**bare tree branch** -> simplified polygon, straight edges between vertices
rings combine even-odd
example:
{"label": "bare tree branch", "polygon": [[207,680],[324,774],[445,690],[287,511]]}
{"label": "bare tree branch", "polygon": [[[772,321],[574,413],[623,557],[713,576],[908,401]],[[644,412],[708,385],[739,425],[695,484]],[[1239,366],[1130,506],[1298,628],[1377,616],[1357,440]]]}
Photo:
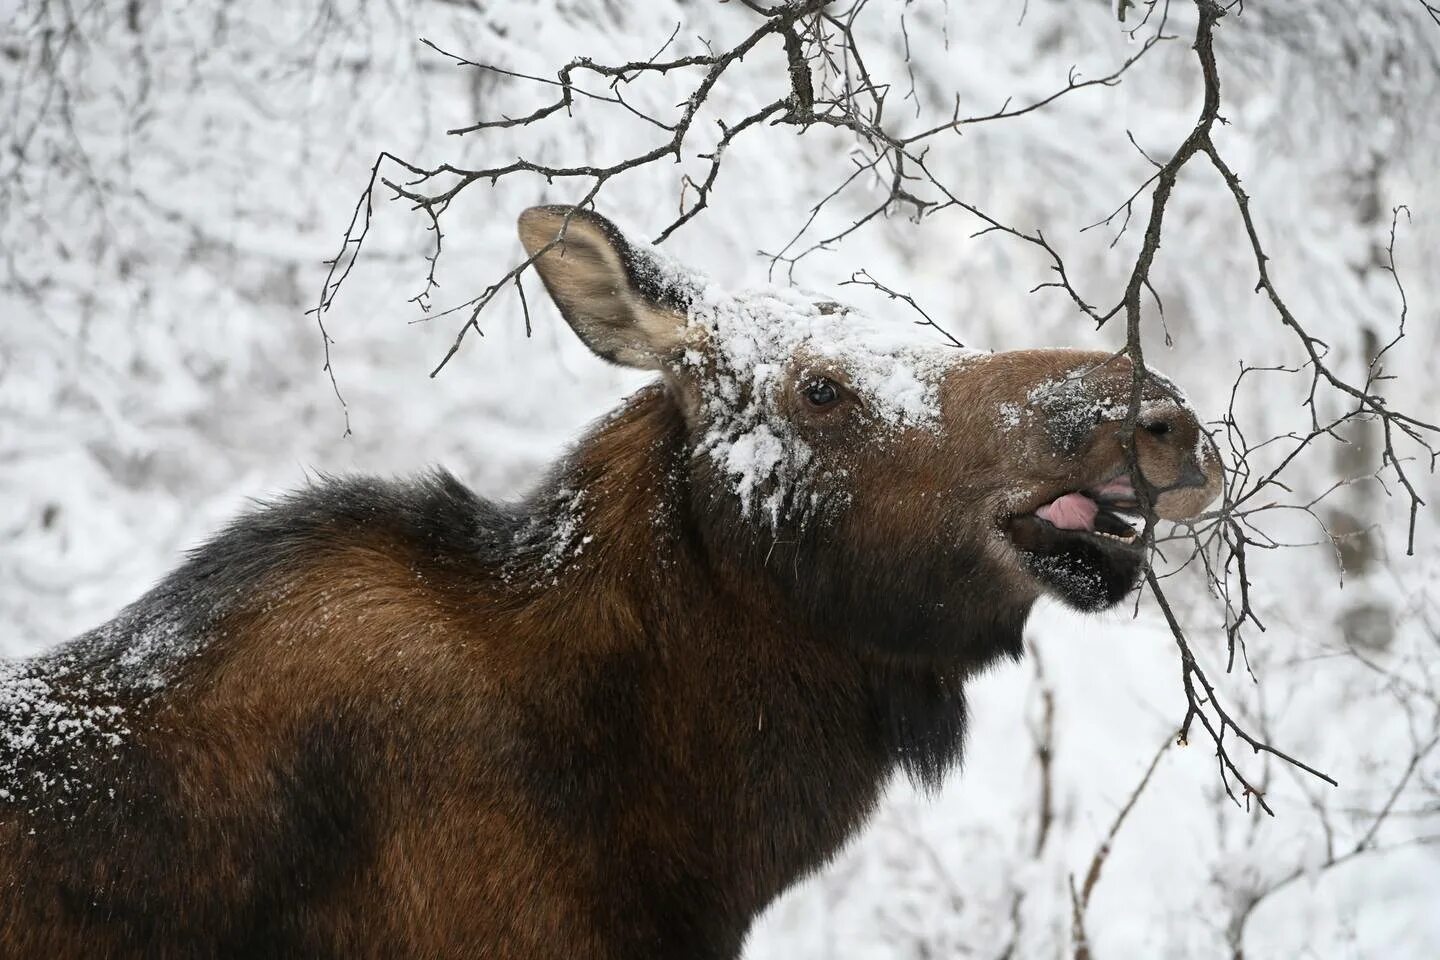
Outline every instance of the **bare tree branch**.
{"label": "bare tree branch", "polygon": [[[1230,462],[1221,506],[1158,537],[1152,508],[1157,494],[1140,472],[1132,442],[1129,451],[1131,477],[1148,517],[1142,536],[1154,549],[1145,581],[1175,640],[1186,707],[1177,732],[1183,742],[1197,722],[1213,742],[1222,785],[1233,801],[1273,814],[1258,780],[1230,756],[1236,742],[1332,784],[1331,778],[1251,732],[1222,704],[1161,584],[1188,567],[1198,566],[1223,612],[1227,671],[1249,665],[1248,632],[1262,631],[1248,551],[1279,549],[1290,544],[1266,532],[1262,520],[1277,511],[1300,511],[1316,521],[1321,543],[1341,544],[1316,509],[1325,497],[1351,483],[1394,479],[1409,501],[1408,550],[1414,552],[1415,516],[1423,502],[1411,474],[1417,461],[1434,470],[1439,426],[1390,405],[1381,391],[1386,354],[1404,337],[1408,302],[1393,260],[1400,207],[1395,207],[1387,254],[1400,304],[1396,337],[1373,355],[1361,380],[1350,380],[1331,361],[1329,348],[1289,306],[1273,280],[1248,195],[1214,139],[1224,122],[1216,33],[1222,19],[1244,12],[1240,4],[1192,0],[1197,19],[1192,45],[1204,97],[1196,121],[1168,158],[1142,148],[1129,130],[1130,143],[1154,169],[1110,214],[1085,229],[1121,222],[1111,246],[1126,232],[1140,204],[1148,203],[1143,234],[1118,299],[1099,307],[1082,294],[1058,247],[1041,227],[1021,229],[983,209],[937,174],[928,155],[932,145],[971,126],[1039,115],[1066,97],[1116,86],[1149,53],[1169,39],[1170,0],[1143,0],[1126,6],[1144,14],[1126,28],[1139,48],[1102,76],[1084,79],[1072,68],[1063,87],[1022,104],[966,115],[958,92],[947,120],[911,128],[886,114],[891,85],[872,73],[857,26],[869,0],[794,0],[769,5],[741,0],[756,21],[734,45],[661,60],[678,35],[678,26],[650,59],[607,64],[577,55],[549,79],[468,58],[425,43],[457,66],[549,88],[555,97],[521,115],[484,118],[450,131],[456,135],[541,124],[569,115],[582,102],[640,117],[663,135],[611,164],[559,164],[519,157],[490,166],[420,165],[386,152],[378,157],[328,272],[314,313],[322,321],[360,253],[370,225],[377,182],[421,215],[434,236],[423,289],[414,299],[428,323],[455,314],[465,318],[432,376],[450,362],[496,296],[513,283],[518,291],[534,257],[516,263],[472,297],[435,311],[430,302],[443,243],[442,221],[453,200],[471,186],[523,176],[579,182],[578,207],[591,206],[614,179],[655,163],[681,160],[695,133],[695,119],[743,57],[767,43],[783,55],[783,76],[774,77],[779,95],[741,116],[721,118],[702,176],[680,175],[675,214],[655,237],[661,243],[708,210],[730,146],[776,128],[799,136],[817,127],[846,133],[854,140],[841,170],[782,248],[764,255],[791,278],[798,263],[899,212],[917,221],[950,210],[961,210],[980,221],[974,235],[1008,238],[1041,252],[1051,276],[1032,290],[1058,289],[1097,328],[1124,316],[1124,354],[1132,366],[1127,421],[1134,435],[1147,391],[1183,398],[1145,362],[1142,337],[1147,301],[1153,304],[1166,339],[1165,311],[1155,273],[1169,206],[1183,170],[1199,157],[1220,177],[1245,232],[1258,277],[1255,287],[1298,346],[1295,361],[1266,367],[1240,365],[1226,416],[1214,426]],[[1373,474],[1339,479],[1319,496],[1297,501],[1287,479],[1315,443],[1343,440],[1340,431],[1351,422],[1377,422],[1383,437],[1382,462]],[[1262,379],[1309,372],[1309,428],[1251,441],[1236,416],[1242,390]],[[662,117],[639,110],[625,94],[646,81],[680,87],[678,113]],[[960,345],[912,296],[860,269],[848,281],[907,303],[925,324]],[[861,190],[876,191],[848,224],[821,233],[822,216]]]}

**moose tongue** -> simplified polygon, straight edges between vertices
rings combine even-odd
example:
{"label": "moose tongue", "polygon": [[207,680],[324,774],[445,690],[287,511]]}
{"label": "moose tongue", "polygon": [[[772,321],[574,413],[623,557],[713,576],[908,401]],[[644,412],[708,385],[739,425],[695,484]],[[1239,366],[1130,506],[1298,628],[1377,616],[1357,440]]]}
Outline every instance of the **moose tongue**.
{"label": "moose tongue", "polygon": [[1085,494],[1076,492],[1066,494],[1037,510],[1036,515],[1060,529],[1070,530],[1089,531],[1094,529],[1094,522],[1099,510],[1097,503]]}

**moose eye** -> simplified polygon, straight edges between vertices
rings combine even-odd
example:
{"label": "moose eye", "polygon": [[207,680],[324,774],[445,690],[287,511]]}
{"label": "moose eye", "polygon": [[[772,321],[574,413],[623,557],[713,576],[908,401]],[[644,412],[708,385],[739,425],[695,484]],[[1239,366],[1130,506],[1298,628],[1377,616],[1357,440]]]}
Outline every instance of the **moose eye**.
{"label": "moose eye", "polygon": [[804,389],[803,393],[806,400],[811,406],[819,408],[826,407],[836,402],[840,396],[840,391],[836,384],[828,379],[821,379],[811,383]]}
{"label": "moose eye", "polygon": [[1168,435],[1171,431],[1171,427],[1169,422],[1162,420],[1158,420],[1142,424],[1142,429],[1154,436],[1161,437]]}

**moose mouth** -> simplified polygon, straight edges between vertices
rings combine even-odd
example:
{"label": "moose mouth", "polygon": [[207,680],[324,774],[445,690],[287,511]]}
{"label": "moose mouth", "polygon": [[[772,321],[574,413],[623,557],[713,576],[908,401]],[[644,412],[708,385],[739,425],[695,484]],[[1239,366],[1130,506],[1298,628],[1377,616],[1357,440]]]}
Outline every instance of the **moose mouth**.
{"label": "moose mouth", "polygon": [[1144,518],[1130,478],[1122,476],[1088,488],[1065,492],[1029,512],[1009,517],[1002,525],[1025,570],[1045,588],[1073,607],[1084,610],[1102,609],[1118,602],[1137,584],[1144,553],[1139,524]]}

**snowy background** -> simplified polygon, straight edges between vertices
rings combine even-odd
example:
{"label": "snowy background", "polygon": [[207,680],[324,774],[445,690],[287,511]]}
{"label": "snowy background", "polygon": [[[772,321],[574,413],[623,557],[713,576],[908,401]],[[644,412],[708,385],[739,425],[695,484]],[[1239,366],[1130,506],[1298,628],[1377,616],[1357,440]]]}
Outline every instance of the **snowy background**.
{"label": "snowy background", "polygon": [[[426,225],[398,204],[381,204],[364,254],[328,315],[334,369],[354,434],[322,369],[321,339],[309,310],[378,150],[425,162],[613,161],[660,132],[594,103],[531,130],[447,138],[445,129],[540,105],[550,90],[458,67],[416,41],[544,77],[578,54],[612,62],[650,56],[680,23],[674,55],[743,37],[756,19],[738,3],[584,0],[115,3],[0,0],[0,654],[32,653],[111,617],[249,499],[300,485],[309,471],[403,473],[442,463],[488,496],[518,496],[571,437],[646,378],[592,358],[531,286],[534,334],[527,339],[514,295],[504,294],[438,378],[427,376],[458,332],[459,316],[429,321],[409,300],[425,283]],[[1223,622],[1197,581],[1174,589],[1199,657],[1251,728],[1338,779],[1338,789],[1237,750],[1277,811],[1273,820],[1228,802],[1205,738],[1165,750],[1106,856],[1084,920],[1092,957],[1440,957],[1440,726],[1440,524],[1422,510],[1415,557],[1404,557],[1404,503],[1374,481],[1346,485],[1317,510],[1336,530],[1352,530],[1343,582],[1335,548],[1308,514],[1277,512],[1268,529],[1294,546],[1251,559],[1264,632],[1248,648],[1255,677],[1224,673]],[[829,868],[781,900],[754,931],[748,958],[1073,956],[1070,884],[1081,885],[1118,813],[1185,712],[1175,646],[1153,608],[1089,618],[1044,605],[1031,622],[1032,656],[976,682],[966,769],[933,797],[897,782],[877,820]],[[1244,179],[1283,294],[1350,377],[1395,333],[1401,307],[1386,255],[1393,206],[1403,203],[1395,259],[1408,296],[1407,340],[1391,354],[1392,401],[1434,421],[1440,398],[1432,368],[1440,353],[1439,25],[1407,0],[1312,0],[1247,8],[1218,27],[1226,120],[1218,144]],[[1151,171],[1126,134],[1152,156],[1167,157],[1194,123],[1201,86],[1187,38],[1155,48],[1116,86],[1077,90],[1043,110],[937,141],[928,162],[970,201],[1057,244],[1087,300],[1115,300],[1134,257],[1137,232],[1079,231],[1119,205]],[[944,121],[958,91],[965,114],[1038,99],[1064,87],[1069,69],[1103,76],[1137,50],[1104,0],[871,0],[859,22],[874,73],[896,85],[889,121],[899,130]],[[953,210],[926,220],[880,219],[797,266],[794,281],[827,290],[859,269],[909,293],[972,347],[1119,346],[1121,330],[1095,331],[1060,293],[1030,289],[1049,278],[1043,258]],[[1166,348],[1156,317],[1146,357],[1182,383],[1204,415],[1220,416],[1239,364],[1296,364],[1295,341],[1254,293],[1254,266],[1232,203],[1209,169],[1195,163],[1176,188],[1156,276],[1174,346]],[[735,286],[765,282],[769,260],[850,170],[845,134],[774,128],[729,150],[710,208],[664,244],[670,253]],[[513,178],[469,188],[448,212],[435,308],[471,298],[519,259],[514,218],[528,204],[578,200],[583,184]],[[598,206],[646,239],[670,221],[718,116],[741,116],[785,93],[784,63],[774,42],[755,51],[715,93],[683,158],[612,181]],[[1288,474],[1296,502],[1379,467],[1375,435],[1362,430],[1307,451]],[[1308,427],[1303,378],[1269,375],[1247,385],[1236,408],[1254,438]],[[807,243],[842,227],[881,196],[863,183],[822,214]],[[668,113],[694,82],[675,78],[634,92],[641,107]],[[852,287],[834,292],[908,323],[901,304],[877,305]],[[1192,34],[1193,9],[1176,2],[1169,32]],[[1440,490],[1415,463],[1427,499]]]}

